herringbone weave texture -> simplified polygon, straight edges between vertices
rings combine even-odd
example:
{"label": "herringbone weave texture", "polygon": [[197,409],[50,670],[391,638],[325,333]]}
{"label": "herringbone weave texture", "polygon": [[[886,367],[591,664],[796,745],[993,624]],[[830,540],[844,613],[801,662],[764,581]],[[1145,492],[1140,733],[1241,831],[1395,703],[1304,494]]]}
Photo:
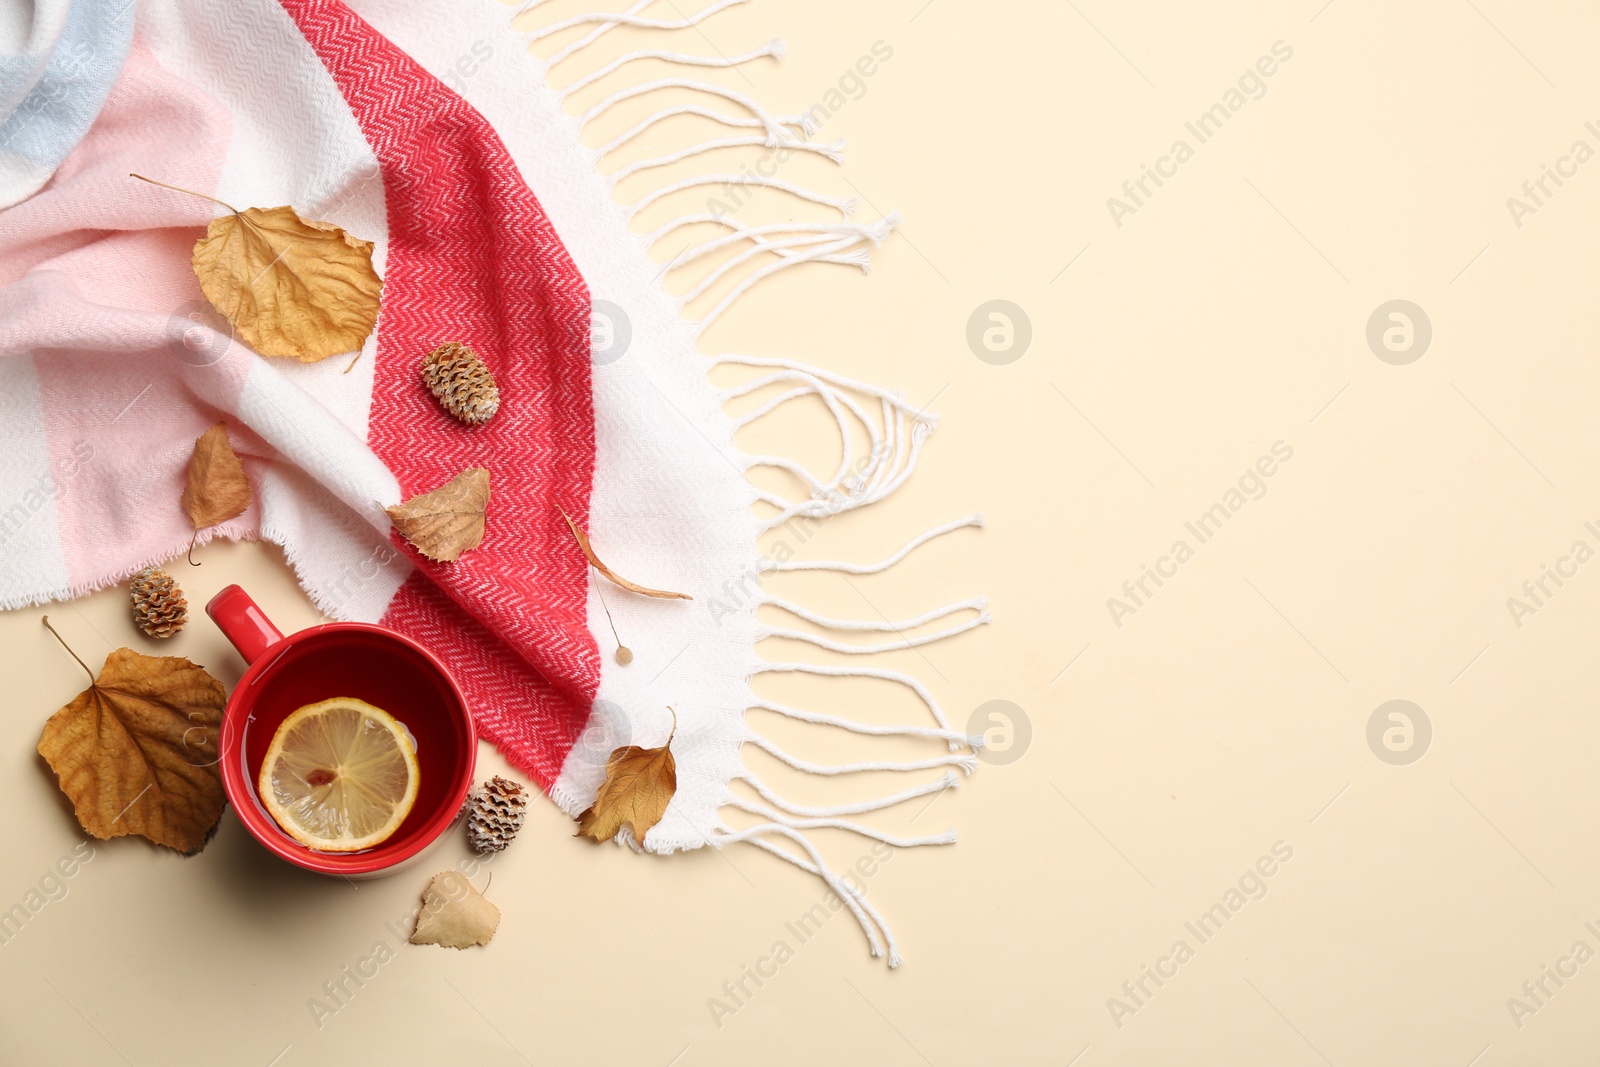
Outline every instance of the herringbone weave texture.
{"label": "herringbone weave texture", "polygon": [[[454,564],[431,564],[406,546],[416,567],[382,621],[436,649],[459,672],[483,731],[508,757],[548,787],[583,726],[599,682],[599,653],[586,625],[587,567],[564,525],[558,505],[585,519],[594,470],[594,419],[590,390],[589,299],[585,284],[492,128],[467,104],[346,8],[333,0],[284,0],[284,4],[335,80],[381,165],[390,236],[368,440],[409,494],[430,490],[471,465],[491,470],[491,517],[483,545]],[[420,356],[449,339],[474,347],[494,373],[506,401],[486,427],[467,429],[446,415],[417,383]]]}

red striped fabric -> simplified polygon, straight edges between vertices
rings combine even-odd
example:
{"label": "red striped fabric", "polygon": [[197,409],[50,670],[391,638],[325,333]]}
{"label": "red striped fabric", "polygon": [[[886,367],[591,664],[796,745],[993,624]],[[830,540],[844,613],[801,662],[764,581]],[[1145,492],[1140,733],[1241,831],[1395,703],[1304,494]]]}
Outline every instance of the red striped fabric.
{"label": "red striped fabric", "polygon": [[[491,500],[484,544],[453,564],[431,563],[396,539],[417,566],[382,621],[433,648],[458,673],[482,731],[516,766],[550,789],[589,714],[600,676],[600,654],[586,621],[588,569],[558,512],[558,504],[586,525],[595,458],[589,334],[590,308],[586,285],[495,132],[479,113],[350,11],[335,0],[281,0],[332,75],[382,167],[389,232],[369,434],[370,446],[394,472],[407,495],[433,489],[467,467],[484,465],[491,473]],[[445,415],[419,382],[421,356],[446,340],[469,343],[490,365],[502,391],[501,410],[484,428],[467,428]]]}

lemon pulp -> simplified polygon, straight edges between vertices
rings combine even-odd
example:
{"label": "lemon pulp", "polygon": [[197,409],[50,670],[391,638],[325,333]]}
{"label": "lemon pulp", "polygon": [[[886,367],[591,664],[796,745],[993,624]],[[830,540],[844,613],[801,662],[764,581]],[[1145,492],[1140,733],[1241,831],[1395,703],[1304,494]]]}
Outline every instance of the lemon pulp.
{"label": "lemon pulp", "polygon": [[322,851],[349,852],[370,848],[390,838],[399,828],[414,805],[420,778],[413,742],[403,726],[384,710],[355,698],[339,697],[301,707],[286,718],[276,731],[261,768],[257,789],[264,807],[281,828],[302,845]]}

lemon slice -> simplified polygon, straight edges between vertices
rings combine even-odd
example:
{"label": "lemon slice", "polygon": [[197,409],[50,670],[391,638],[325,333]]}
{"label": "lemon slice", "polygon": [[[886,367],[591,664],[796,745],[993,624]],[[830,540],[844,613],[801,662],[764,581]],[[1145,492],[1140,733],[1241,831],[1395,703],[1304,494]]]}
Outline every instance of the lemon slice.
{"label": "lemon slice", "polygon": [[393,835],[410,812],[418,792],[419,772],[413,742],[403,726],[388,713],[357,698],[339,697],[301,707],[285,719],[274,734],[258,778],[258,794],[268,812],[284,831],[303,845],[320,851],[351,852],[373,847]]}

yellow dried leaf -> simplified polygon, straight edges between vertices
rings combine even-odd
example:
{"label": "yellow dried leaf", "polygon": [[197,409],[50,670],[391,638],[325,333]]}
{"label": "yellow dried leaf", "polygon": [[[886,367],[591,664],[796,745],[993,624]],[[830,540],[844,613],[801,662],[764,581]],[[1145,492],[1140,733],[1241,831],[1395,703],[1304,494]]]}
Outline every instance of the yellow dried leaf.
{"label": "yellow dried leaf", "polygon": [[218,770],[218,733],[226,696],[222,684],[197,665],[181,657],[151,657],[121,647],[110,654],[93,684],[47,720],[37,747],[55,773],[84,830],[100,840],[133,833],[188,855],[200,851],[219,821],[226,801]]}
{"label": "yellow dried leaf", "polygon": [[599,559],[592,547],[587,535],[563,509],[558,509],[567,523],[580,549],[590,564],[601,574],[617,585],[629,591],[656,598],[692,600],[691,596],[683,593],[659,590],[641,586],[618,575]]}
{"label": "yellow dried leaf", "polygon": [[579,829],[575,836],[585,836],[597,841],[611,840],[625,824],[630,826],[635,839],[642,845],[646,834],[663,816],[676,790],[676,769],[670,746],[676,727],[675,712],[672,731],[665,745],[659,748],[625,747],[614,750],[607,761],[606,777],[597,794],[594,804],[578,816]]}
{"label": "yellow dried leaf", "polygon": [[197,530],[225,521],[244,513],[251,501],[251,493],[241,462],[231,446],[224,423],[218,422],[197,439],[191,457],[181,503]]}
{"label": "yellow dried leaf", "polygon": [[439,561],[454,561],[463,553],[481,544],[485,530],[485,515],[489,497],[489,471],[478,467],[466,470],[435,490],[414,497],[399,505],[387,508],[386,512],[402,535],[427,558]]}
{"label": "yellow dried leaf", "polygon": [[309,362],[360,349],[374,327],[378,314],[381,283],[372,266],[373,243],[354,237],[334,224],[304,220],[289,206],[250,209],[214,218],[193,252],[193,267],[205,297],[232,325],[240,338],[262,355],[287,357]]}
{"label": "yellow dried leaf", "polygon": [[382,283],[372,267],[372,243],[354,237],[334,224],[304,220],[289,206],[240,210],[212,196],[131,173],[132,178],[216,203],[231,213],[211,220],[206,234],[193,248],[192,265],[205,297],[230,323],[239,337],[262,355],[290,357],[307,363],[360,348],[375,327]]}
{"label": "yellow dried leaf", "polygon": [[460,949],[475,945],[487,945],[496,932],[500,918],[500,910],[474,888],[459,871],[450,870],[435,875],[424,891],[422,907],[418,915],[414,931],[409,939],[412,944],[433,944]]}

